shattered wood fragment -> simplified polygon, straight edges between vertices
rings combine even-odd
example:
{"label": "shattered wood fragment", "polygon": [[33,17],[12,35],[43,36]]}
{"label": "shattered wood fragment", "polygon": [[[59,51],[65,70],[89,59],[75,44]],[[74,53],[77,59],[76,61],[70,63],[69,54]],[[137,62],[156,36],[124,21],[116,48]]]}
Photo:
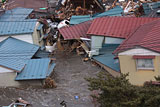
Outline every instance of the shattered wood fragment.
{"label": "shattered wood fragment", "polygon": [[86,62],[90,59],[88,58],[83,58],[83,61]]}
{"label": "shattered wood fragment", "polygon": [[55,81],[49,77],[45,79],[44,89],[45,88],[56,88],[57,86]]}

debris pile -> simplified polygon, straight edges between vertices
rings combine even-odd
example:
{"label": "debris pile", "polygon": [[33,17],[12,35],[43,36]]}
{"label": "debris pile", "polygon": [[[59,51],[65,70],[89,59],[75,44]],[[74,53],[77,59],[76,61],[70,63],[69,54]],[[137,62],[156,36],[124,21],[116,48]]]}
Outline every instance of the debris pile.
{"label": "debris pile", "polygon": [[18,98],[18,99],[10,104],[11,105],[5,106],[1,106],[4,107],[27,107],[32,104],[30,104],[30,103],[26,101],[21,98]]}

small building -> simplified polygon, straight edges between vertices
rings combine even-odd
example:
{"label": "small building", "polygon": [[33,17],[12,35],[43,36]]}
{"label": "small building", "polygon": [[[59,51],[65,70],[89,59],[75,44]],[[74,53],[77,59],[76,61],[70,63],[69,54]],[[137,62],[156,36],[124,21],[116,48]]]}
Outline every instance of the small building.
{"label": "small building", "polygon": [[0,42],[4,40],[9,37],[13,37],[27,42],[30,43],[35,44],[41,46],[45,45],[44,44],[43,37],[44,33],[42,27],[43,25],[38,22],[37,19],[27,19],[29,15],[33,10],[34,9],[21,8],[20,6],[19,8],[15,8],[11,10],[5,11],[5,13],[1,16],[0,17]]}
{"label": "small building", "polygon": [[123,74],[129,73],[129,74],[128,78],[131,84],[138,85],[142,85],[147,81],[155,81],[155,76],[159,76],[160,74],[160,39],[159,41],[160,33],[160,21],[159,19],[152,22],[142,25],[138,28],[121,44],[114,52],[118,57],[119,58],[121,73],[125,73]]}
{"label": "small building", "polygon": [[[28,43],[29,42],[22,41],[18,39],[11,37],[10,37],[0,42],[0,87],[12,86],[15,87],[23,85],[38,85],[42,84],[44,79],[51,75],[52,72],[55,65],[55,63],[51,60],[48,58],[33,59],[36,54],[40,49],[40,47],[36,45]],[[23,81],[23,80],[27,80],[28,81]],[[32,81],[29,81],[30,80]]]}

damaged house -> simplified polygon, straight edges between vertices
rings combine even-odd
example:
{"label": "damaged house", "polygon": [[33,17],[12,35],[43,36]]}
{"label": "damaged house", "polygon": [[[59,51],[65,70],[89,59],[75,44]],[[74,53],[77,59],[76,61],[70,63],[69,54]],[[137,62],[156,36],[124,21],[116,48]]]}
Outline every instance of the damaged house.
{"label": "damaged house", "polygon": [[19,8],[15,8],[11,10],[5,11],[5,13],[4,14],[0,16],[0,41],[2,41],[7,38],[11,36],[12,37],[25,41],[29,43],[31,43],[41,46],[45,45],[44,44],[43,38],[42,40],[44,33],[42,27],[44,26],[38,22],[37,19],[28,19],[28,17],[33,10],[34,9],[21,8],[20,6]]}
{"label": "damaged house", "polygon": [[141,25],[151,22],[157,19],[158,18],[145,18],[127,17],[101,17],[103,18],[98,18],[94,20],[93,21],[87,32],[87,36],[88,34],[91,38],[91,43],[90,56],[93,56],[93,59],[99,64],[103,67],[110,73],[114,76],[118,76],[119,75],[121,70],[120,71],[119,63],[118,59],[112,54],[115,49],[128,37],[130,33]]}
{"label": "damaged house", "polygon": [[123,14],[123,9],[119,6],[118,6],[114,7],[114,8],[104,12],[91,15],[72,15],[71,20],[70,18],[70,23],[71,25],[78,24],[79,24],[86,21],[92,20],[96,18],[108,16],[122,16]]}
{"label": "damaged house", "polygon": [[87,53],[88,53],[90,44],[90,38],[91,37],[87,36],[87,32],[92,22],[93,21],[87,21],[76,25],[75,25],[68,27],[64,27],[60,29],[59,30],[60,36],[58,36],[62,38],[61,41],[67,41],[69,42],[74,41],[75,43],[78,42],[77,45],[74,46],[74,44],[72,45],[73,44],[69,44],[73,46],[67,46],[72,48],[70,49],[72,50],[78,47],[78,46],[82,47],[85,51]]}
{"label": "damaged house", "polygon": [[[36,57],[40,50],[40,47],[36,45],[32,44],[29,43],[15,38],[10,37],[0,42],[0,85],[1,87],[6,86],[13,86],[15,87],[23,85],[27,86],[28,85],[41,85],[43,84],[45,79],[51,75],[53,70],[55,66],[55,63],[49,58],[42,58],[42,57],[38,59]],[[37,59],[34,59],[35,58]]]}
{"label": "damaged house", "polygon": [[155,77],[154,79],[155,75],[156,77],[160,75],[160,71],[159,67],[160,63],[160,43],[159,39],[160,33],[160,19],[153,21],[146,24],[142,25],[138,28],[132,33],[130,35],[114,52],[118,57],[119,59],[121,71],[121,73],[129,73],[129,74],[128,78],[131,83],[135,85],[142,85],[147,81],[155,81]]}
{"label": "damaged house", "polygon": [[18,7],[27,8],[33,9],[33,10],[29,17],[32,18],[40,18],[40,17],[48,15],[48,11],[49,7],[47,0],[7,0],[7,3],[5,5],[5,9],[7,10],[11,10]]}

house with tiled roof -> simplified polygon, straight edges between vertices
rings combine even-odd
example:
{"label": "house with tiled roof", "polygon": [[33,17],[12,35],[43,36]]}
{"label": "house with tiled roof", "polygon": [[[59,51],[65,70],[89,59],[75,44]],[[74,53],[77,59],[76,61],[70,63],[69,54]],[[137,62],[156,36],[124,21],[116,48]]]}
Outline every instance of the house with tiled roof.
{"label": "house with tiled roof", "polygon": [[0,42],[0,87],[5,86],[14,86],[27,85],[42,85],[43,81],[44,80],[51,75],[52,72],[55,66],[55,63],[48,57],[43,58],[43,57],[40,58],[36,57],[39,52],[40,48],[38,45],[31,44],[27,42],[11,37],[10,37]]}
{"label": "house with tiled roof", "polygon": [[128,17],[100,17],[102,18],[98,18],[94,19],[92,23],[87,32],[87,33],[91,38],[91,45],[90,54],[95,62],[99,64],[114,76],[119,76],[120,74],[120,68],[118,59],[112,54],[115,49],[136,29],[140,26],[147,23],[151,22],[158,19],[159,18],[146,18]]}
{"label": "house with tiled roof", "polygon": [[34,9],[23,8],[19,7],[17,8],[13,8],[15,9],[5,11],[5,13],[4,14],[0,16],[0,42],[9,37],[13,37],[27,42],[30,43],[35,44],[41,46],[45,45],[44,44],[43,37],[44,33],[42,29],[42,27],[43,25],[38,22],[37,19],[27,19],[29,15],[30,15],[33,10]]}
{"label": "house with tiled roof", "polygon": [[160,33],[160,20],[156,20],[154,21],[140,26],[133,32],[132,32],[128,38],[114,51],[114,54],[118,56],[120,64],[120,69],[121,73],[129,73],[129,74],[128,78],[131,83],[135,85],[142,85],[147,81],[154,81],[155,79],[154,77],[160,75]]}

